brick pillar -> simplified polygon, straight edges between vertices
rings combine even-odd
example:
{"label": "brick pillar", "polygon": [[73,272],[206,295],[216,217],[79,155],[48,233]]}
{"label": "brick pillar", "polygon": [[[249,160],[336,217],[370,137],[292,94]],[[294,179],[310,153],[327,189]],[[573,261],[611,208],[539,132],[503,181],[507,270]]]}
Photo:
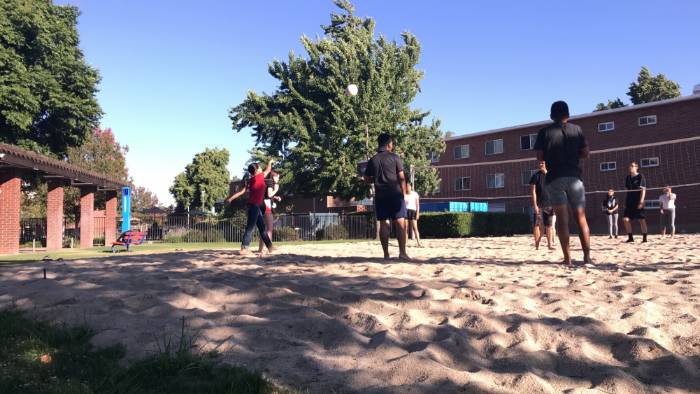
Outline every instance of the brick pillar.
{"label": "brick pillar", "polygon": [[48,189],[47,198],[47,232],[46,236],[47,250],[58,250],[63,247],[64,203],[63,179],[49,179],[47,182]]}
{"label": "brick pillar", "polygon": [[89,248],[93,247],[94,233],[94,199],[96,188],[93,186],[80,187],[80,248]]}
{"label": "brick pillar", "polygon": [[18,172],[13,169],[0,169],[0,255],[5,254],[19,254],[20,222],[21,190],[21,179]]}
{"label": "brick pillar", "polygon": [[111,246],[111,243],[116,240],[116,222],[117,200],[117,192],[113,190],[107,190],[105,198],[106,202],[105,207],[105,218],[104,222],[105,230],[105,246]]}

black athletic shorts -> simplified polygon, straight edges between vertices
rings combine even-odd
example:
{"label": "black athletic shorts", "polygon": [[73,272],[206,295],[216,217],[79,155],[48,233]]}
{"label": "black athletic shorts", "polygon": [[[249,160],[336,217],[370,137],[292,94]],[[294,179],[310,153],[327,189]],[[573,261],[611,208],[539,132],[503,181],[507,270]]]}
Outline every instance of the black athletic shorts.
{"label": "black athletic shorts", "polygon": [[553,217],[554,215],[552,207],[545,207],[540,209],[540,213],[539,215],[533,212],[533,225],[538,227],[543,225],[547,227],[552,226],[553,222]]}
{"label": "black athletic shorts", "polygon": [[644,208],[640,209],[639,209],[637,205],[627,204],[625,207],[623,215],[624,218],[635,219],[645,219],[644,210]]}
{"label": "black athletic shorts", "polygon": [[403,195],[400,193],[393,193],[391,194],[384,194],[375,196],[375,206],[376,218],[380,221],[401,219],[407,216],[405,201]]}
{"label": "black athletic shorts", "polygon": [[407,214],[406,218],[409,220],[416,220],[417,215],[417,211],[412,209],[407,209]]}

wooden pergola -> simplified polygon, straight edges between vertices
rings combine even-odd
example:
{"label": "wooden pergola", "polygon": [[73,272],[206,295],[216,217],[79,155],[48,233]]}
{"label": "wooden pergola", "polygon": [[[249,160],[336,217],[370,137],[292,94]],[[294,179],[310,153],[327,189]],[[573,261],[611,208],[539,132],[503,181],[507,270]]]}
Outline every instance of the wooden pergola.
{"label": "wooden pergola", "polygon": [[105,175],[85,170],[74,165],[11,145],[0,143],[0,254],[14,254],[19,253],[21,194],[21,176],[29,172],[38,173],[46,180],[48,186],[47,201],[47,250],[61,249],[63,244],[63,210],[64,187],[72,186],[80,189],[80,248],[93,247],[94,231],[94,221],[93,217],[95,193],[99,190],[106,192],[105,227],[105,243],[111,243],[116,237],[116,221],[117,199],[121,188],[127,185],[123,182]]}

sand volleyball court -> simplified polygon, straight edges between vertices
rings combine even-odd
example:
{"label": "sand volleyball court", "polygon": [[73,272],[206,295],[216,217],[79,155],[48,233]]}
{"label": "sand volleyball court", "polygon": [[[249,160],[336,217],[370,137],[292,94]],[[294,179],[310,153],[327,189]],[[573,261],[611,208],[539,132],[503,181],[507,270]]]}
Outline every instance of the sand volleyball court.
{"label": "sand volleyball court", "polygon": [[[133,358],[153,350],[162,336],[177,333],[183,316],[190,330],[197,333],[201,347],[220,350],[223,361],[261,370],[275,382],[318,393],[337,392],[389,393],[456,392],[579,393],[700,392],[700,236],[680,236],[674,241],[655,238],[648,244],[623,245],[617,240],[597,237],[592,240],[598,267],[567,269],[559,265],[560,251],[533,251],[531,237],[426,241],[427,249],[408,248],[418,262],[385,262],[377,257],[381,252],[376,242],[301,245],[282,247],[278,254],[262,258],[236,256],[231,250],[131,256],[124,253],[111,258],[5,266],[0,268],[0,302],[3,307],[17,306],[41,317],[73,323],[86,323],[98,331],[93,341],[99,346],[122,341]],[[47,265],[48,279],[42,279],[42,268]]]}

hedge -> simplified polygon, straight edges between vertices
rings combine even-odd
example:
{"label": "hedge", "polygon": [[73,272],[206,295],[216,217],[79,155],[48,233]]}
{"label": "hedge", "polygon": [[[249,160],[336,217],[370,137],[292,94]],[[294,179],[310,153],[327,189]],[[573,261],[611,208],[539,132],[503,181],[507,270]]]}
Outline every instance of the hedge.
{"label": "hedge", "polygon": [[342,240],[349,239],[349,233],[347,229],[343,225],[339,224],[330,224],[325,227],[321,229],[316,232],[316,240]]}
{"label": "hedge", "polygon": [[531,230],[531,224],[528,215],[521,213],[502,213],[477,212],[473,213],[424,213],[420,215],[419,224],[419,230],[422,238],[449,238],[475,236],[510,236],[516,234],[528,234]]}

